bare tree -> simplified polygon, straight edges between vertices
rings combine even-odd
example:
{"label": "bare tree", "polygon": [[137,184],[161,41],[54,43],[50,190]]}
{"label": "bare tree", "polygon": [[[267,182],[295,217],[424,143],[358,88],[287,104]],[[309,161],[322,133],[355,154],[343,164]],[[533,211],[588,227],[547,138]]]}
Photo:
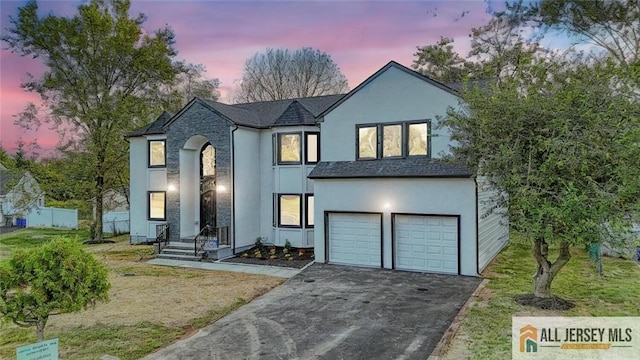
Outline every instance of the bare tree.
{"label": "bare tree", "polygon": [[254,55],[245,62],[243,77],[235,96],[235,102],[248,102],[277,100],[344,93],[349,90],[346,78],[328,54],[319,50],[306,47],[296,50],[268,48],[264,53],[258,53]]}

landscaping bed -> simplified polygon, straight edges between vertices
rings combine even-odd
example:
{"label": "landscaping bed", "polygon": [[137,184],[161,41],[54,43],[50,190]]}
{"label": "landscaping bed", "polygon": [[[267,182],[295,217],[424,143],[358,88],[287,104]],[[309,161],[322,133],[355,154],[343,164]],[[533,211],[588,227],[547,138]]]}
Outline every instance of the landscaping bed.
{"label": "landscaping bed", "polygon": [[225,262],[240,263],[258,265],[263,265],[294,268],[300,269],[315,260],[313,249],[297,249],[289,247],[266,246],[258,244],[252,248],[239,254],[232,258],[221,260]]}

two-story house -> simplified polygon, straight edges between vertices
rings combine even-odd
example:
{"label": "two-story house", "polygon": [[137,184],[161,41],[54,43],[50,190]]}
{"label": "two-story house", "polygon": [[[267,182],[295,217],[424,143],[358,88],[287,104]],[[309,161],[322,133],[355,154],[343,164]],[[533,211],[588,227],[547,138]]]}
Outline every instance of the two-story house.
{"label": "two-story house", "polygon": [[175,115],[164,113],[154,122],[130,135],[131,159],[131,238],[133,243],[154,240],[158,225],[170,224],[170,239],[193,239],[207,223],[218,230],[218,235],[226,237],[233,253],[250,248],[258,237],[269,243],[314,249],[317,262],[468,275],[477,275],[508,241],[508,224],[499,211],[488,214],[491,192],[464,166],[438,161],[453,145],[446,127],[439,126],[438,119],[446,114],[447,107],[461,107],[461,100],[454,90],[394,62],[390,62],[346,95],[339,95],[254,103],[229,105],[195,98]]}

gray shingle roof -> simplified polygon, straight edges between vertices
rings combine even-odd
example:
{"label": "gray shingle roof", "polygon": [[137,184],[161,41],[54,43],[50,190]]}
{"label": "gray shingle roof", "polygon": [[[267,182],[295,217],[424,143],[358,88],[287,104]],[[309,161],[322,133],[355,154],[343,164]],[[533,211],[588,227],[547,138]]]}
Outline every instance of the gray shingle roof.
{"label": "gray shingle roof", "polygon": [[261,127],[261,122],[258,114],[252,111],[231,105],[221,103],[209,100],[201,100],[212,108],[219,112],[230,120],[238,124],[253,127]]}
{"label": "gray shingle roof", "polygon": [[431,177],[436,178],[468,178],[472,176],[472,172],[465,166],[426,158],[412,158],[408,159],[388,159],[353,161],[323,162],[318,163],[308,176],[311,179],[352,178],[379,178],[392,177],[427,178]]}
{"label": "gray shingle roof", "polygon": [[157,119],[150,123],[133,131],[126,136],[129,137],[133,137],[145,135],[158,134],[164,134],[165,132],[163,128],[164,125],[173,115],[167,112],[168,111],[164,111]]}
{"label": "gray shingle roof", "polygon": [[[338,94],[304,98],[291,99],[251,103],[235,104],[231,106],[253,111],[258,114],[262,128],[267,128],[280,125],[290,125],[315,124],[315,120],[316,116],[340,99],[344,95]],[[293,116],[297,110],[303,117],[295,124]]]}
{"label": "gray shingle roof", "polygon": [[[276,126],[301,125],[314,125],[319,114],[340,99],[344,95],[327,95],[314,97],[272,101],[249,103],[231,105],[204,99],[196,99],[236,124],[257,128],[268,128]],[[161,116],[153,122],[132,132],[127,136],[131,137],[165,133],[163,126],[174,116],[164,111]]]}

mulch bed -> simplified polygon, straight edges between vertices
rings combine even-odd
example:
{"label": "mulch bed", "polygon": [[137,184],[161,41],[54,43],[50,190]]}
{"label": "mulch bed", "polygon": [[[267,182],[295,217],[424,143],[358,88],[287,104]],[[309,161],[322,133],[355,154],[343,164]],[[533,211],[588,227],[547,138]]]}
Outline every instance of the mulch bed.
{"label": "mulch bed", "polygon": [[259,247],[254,247],[248,250],[238,254],[235,257],[223,260],[222,262],[240,263],[258,265],[262,265],[284,267],[295,268],[299,269],[315,260],[313,249],[293,249],[288,250],[282,247],[273,247],[261,246]]}
{"label": "mulch bed", "polygon": [[574,307],[576,305],[572,302],[556,296],[553,296],[549,298],[544,298],[536,297],[532,294],[523,294],[514,296],[514,300],[521,305],[531,306],[542,309],[547,310],[568,310]]}

